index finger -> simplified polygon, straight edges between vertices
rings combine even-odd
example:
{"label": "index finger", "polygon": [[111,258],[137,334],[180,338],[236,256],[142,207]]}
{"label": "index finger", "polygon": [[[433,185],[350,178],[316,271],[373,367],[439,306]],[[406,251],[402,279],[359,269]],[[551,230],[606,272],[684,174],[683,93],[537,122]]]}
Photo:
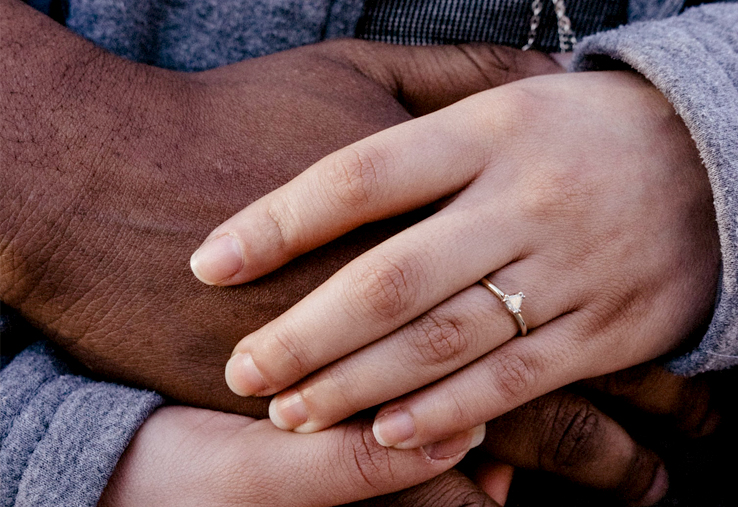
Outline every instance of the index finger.
{"label": "index finger", "polygon": [[473,97],[455,105],[453,110],[447,109],[385,130],[327,156],[290,182],[248,206],[215,229],[191,258],[191,269],[202,282],[217,285],[235,285],[255,279],[277,268],[303,253],[318,247],[363,224],[397,215],[424,206],[461,189],[483,169],[489,157],[489,131],[483,143],[479,140],[481,128],[475,128],[474,116],[479,114]]}

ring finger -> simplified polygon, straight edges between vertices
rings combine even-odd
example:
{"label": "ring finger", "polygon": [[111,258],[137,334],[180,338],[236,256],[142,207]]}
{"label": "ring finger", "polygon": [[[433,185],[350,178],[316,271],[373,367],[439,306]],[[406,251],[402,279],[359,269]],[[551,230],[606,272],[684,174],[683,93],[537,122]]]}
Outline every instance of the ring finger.
{"label": "ring finger", "polygon": [[[519,331],[516,321],[503,304],[486,288],[476,283],[395,332],[322,369],[273,399],[270,406],[270,416],[277,427],[307,433],[325,428],[359,411],[395,398],[433,382],[474,361],[514,337]],[[516,288],[514,280],[525,280],[526,296],[520,312],[531,328],[539,326],[572,308],[577,293],[558,279],[559,271],[553,271],[550,276],[529,277],[529,273],[546,273],[535,259],[529,258],[510,265],[495,273],[494,280],[504,288]],[[558,290],[556,298],[545,298],[543,294],[551,294],[551,287],[566,287]]]}

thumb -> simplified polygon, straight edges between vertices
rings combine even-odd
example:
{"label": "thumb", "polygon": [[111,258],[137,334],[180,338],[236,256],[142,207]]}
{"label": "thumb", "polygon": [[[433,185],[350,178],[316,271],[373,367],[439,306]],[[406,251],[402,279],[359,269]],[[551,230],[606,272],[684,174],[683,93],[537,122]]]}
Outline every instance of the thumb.
{"label": "thumb", "polygon": [[347,45],[352,46],[345,54],[358,70],[384,87],[399,100],[412,115],[419,116],[437,110],[478,92],[528,77],[545,74],[560,73],[566,71],[555,60],[546,54],[535,51],[527,51],[491,44],[469,44],[438,46],[403,46],[363,41],[352,41]]}

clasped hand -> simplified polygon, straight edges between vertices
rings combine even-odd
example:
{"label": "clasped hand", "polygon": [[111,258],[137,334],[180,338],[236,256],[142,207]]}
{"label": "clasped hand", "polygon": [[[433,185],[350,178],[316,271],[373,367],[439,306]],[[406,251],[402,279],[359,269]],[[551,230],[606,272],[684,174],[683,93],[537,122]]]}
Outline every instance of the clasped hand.
{"label": "clasped hand", "polygon": [[[675,350],[710,317],[719,270],[719,249],[709,183],[689,133],[666,99],[652,85],[630,71],[537,76],[475,95],[437,112],[385,130],[326,157],[287,184],[255,202],[214,230],[192,259],[193,272],[207,284],[230,285],[251,281],[363,224],[433,204],[437,209],[429,218],[397,234],[348,264],[287,312],[240,341],[225,373],[231,389],[242,396],[277,394],[270,404],[270,417],[278,427],[307,433],[323,429],[361,410],[384,403],[374,422],[374,435],[381,444],[404,449],[422,446],[486,422],[532,399],[577,380],[613,372]],[[475,282],[485,276],[508,294],[525,292],[522,310],[531,332],[519,337],[515,320],[493,295]]]}

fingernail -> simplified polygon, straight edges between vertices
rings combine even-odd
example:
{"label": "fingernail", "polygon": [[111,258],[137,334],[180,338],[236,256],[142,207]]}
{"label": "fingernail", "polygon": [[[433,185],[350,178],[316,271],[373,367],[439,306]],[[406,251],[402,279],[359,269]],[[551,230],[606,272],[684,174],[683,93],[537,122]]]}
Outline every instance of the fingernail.
{"label": "fingernail", "polygon": [[276,427],[285,430],[292,430],[308,421],[308,414],[301,394],[296,389],[292,389],[273,398],[269,407],[269,416]]}
{"label": "fingernail", "polygon": [[247,353],[237,353],[229,359],[226,365],[225,377],[228,387],[236,394],[240,396],[251,396],[264,390],[268,387],[263,377],[255,365],[251,354]]}
{"label": "fingernail", "polygon": [[482,424],[470,430],[458,434],[448,439],[422,447],[426,454],[432,459],[446,459],[468,451],[478,446],[483,442],[486,432],[486,425]]}
{"label": "fingernail", "polygon": [[243,254],[240,243],[233,235],[226,234],[203,244],[191,257],[190,262],[191,269],[195,276],[204,283],[212,285],[226,280],[239,272],[243,264]]}
{"label": "fingernail", "polygon": [[403,410],[397,410],[381,416],[374,421],[373,428],[373,433],[378,443],[385,447],[389,447],[394,446],[409,439],[414,435],[416,431],[414,421],[410,414]]}
{"label": "fingernail", "polygon": [[654,476],[652,484],[646,494],[640,500],[637,505],[642,506],[650,506],[655,504],[667,494],[669,487],[669,482],[668,473],[662,462],[659,467]]}

